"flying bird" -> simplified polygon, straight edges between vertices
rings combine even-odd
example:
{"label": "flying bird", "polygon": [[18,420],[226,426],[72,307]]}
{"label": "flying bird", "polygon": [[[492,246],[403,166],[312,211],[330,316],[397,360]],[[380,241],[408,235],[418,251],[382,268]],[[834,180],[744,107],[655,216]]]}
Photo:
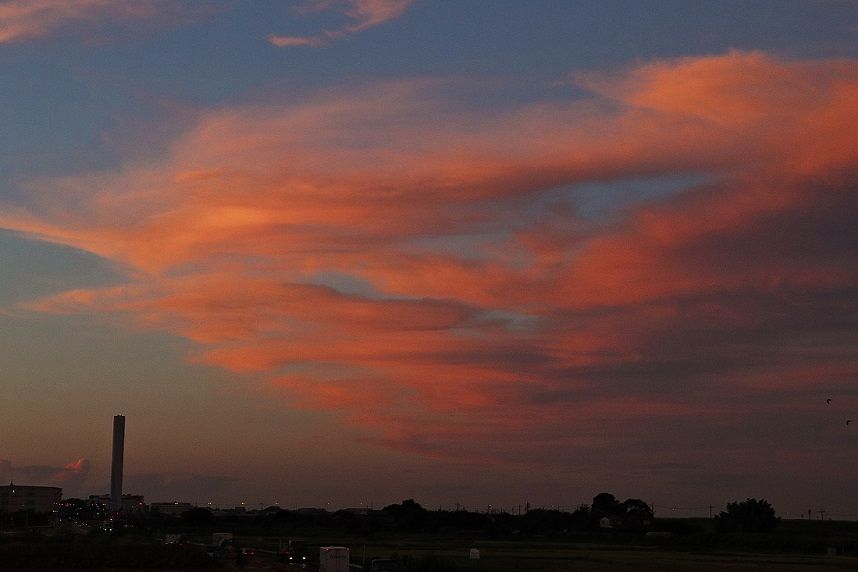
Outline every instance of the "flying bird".
{"label": "flying bird", "polygon": [[853,420],[850,419],[846,420],[846,426],[848,426],[852,421]]}
{"label": "flying bird", "polygon": [[831,398],[827,398],[826,401],[827,404],[829,404],[833,401],[832,400]]}

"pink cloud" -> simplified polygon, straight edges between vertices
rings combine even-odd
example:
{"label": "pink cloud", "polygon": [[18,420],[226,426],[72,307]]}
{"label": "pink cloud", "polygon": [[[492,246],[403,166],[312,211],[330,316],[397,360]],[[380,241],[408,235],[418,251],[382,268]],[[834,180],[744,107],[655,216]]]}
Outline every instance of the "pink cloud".
{"label": "pink cloud", "polygon": [[163,12],[167,3],[162,0],[8,0],[0,4],[0,44],[5,44],[26,41],[46,36],[70,25],[89,22],[110,21],[129,21],[151,19]]}
{"label": "pink cloud", "polygon": [[321,37],[286,36],[272,35],[268,35],[268,41],[273,45],[277,47],[309,46],[314,47],[322,45],[323,41]]}
{"label": "pink cloud", "polygon": [[[581,79],[594,93],[588,98],[480,110],[451,98],[456,82],[418,80],[375,84],[278,105],[213,109],[175,141],[161,163],[31,184],[33,201],[0,210],[0,226],[39,239],[70,245],[115,261],[128,271],[128,285],[64,292],[28,303],[34,311],[110,314],[137,327],[161,329],[195,342],[194,361],[252,375],[294,407],[338,411],[345,422],[365,428],[374,442],[431,455],[499,461],[514,450],[520,459],[547,461],[563,446],[585,458],[611,450],[637,460],[631,442],[663,443],[655,457],[690,454],[716,425],[728,440],[775,425],[777,410],[766,398],[801,415],[799,392],[841,388],[856,365],[850,337],[854,329],[856,176],[858,161],[851,143],[858,126],[854,105],[858,72],[855,61],[789,61],[757,53],[732,52],[722,56],[661,61]],[[560,187],[690,174],[705,181],[648,204],[631,205],[602,222],[580,218],[572,196],[554,201]],[[783,390],[784,395],[760,397],[765,388]]]}
{"label": "pink cloud", "polygon": [[327,30],[317,35],[311,36],[286,36],[273,34],[268,36],[268,42],[277,47],[287,47],[302,46],[317,47],[344,36],[360,32],[388,22],[402,16],[412,4],[413,0],[312,0],[298,11],[303,13],[324,11],[336,8],[350,19],[351,23],[334,30]]}
{"label": "pink cloud", "polygon": [[87,478],[92,465],[88,459],[80,458],[62,467],[56,467],[36,465],[22,466],[13,464],[7,460],[0,460],[0,482],[7,483],[14,480],[19,484],[63,487],[68,489],[77,490]]}
{"label": "pink cloud", "polygon": [[345,13],[356,22],[347,28],[351,32],[358,32],[387,22],[394,19],[401,17],[410,6],[414,0],[347,0],[347,6]]}

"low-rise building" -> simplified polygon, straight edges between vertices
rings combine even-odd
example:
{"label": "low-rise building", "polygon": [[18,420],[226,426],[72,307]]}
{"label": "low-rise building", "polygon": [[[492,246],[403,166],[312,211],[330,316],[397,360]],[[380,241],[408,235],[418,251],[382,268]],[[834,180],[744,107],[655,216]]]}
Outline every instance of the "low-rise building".
{"label": "low-rise building", "polygon": [[[143,495],[123,494],[121,498],[121,512],[127,513],[142,512],[148,508],[145,504]],[[110,507],[110,494],[105,494],[103,495],[90,495],[89,500],[90,504],[95,504],[102,505],[105,507]]]}
{"label": "low-rise building", "polygon": [[195,508],[191,503],[174,501],[172,502],[154,502],[150,504],[150,512],[159,514],[162,516],[166,516],[179,517],[183,513]]}
{"label": "low-rise building", "polygon": [[51,512],[56,510],[62,498],[62,489],[58,487],[19,485],[12,483],[7,486],[0,486],[0,512],[6,513],[27,510],[38,512]]}

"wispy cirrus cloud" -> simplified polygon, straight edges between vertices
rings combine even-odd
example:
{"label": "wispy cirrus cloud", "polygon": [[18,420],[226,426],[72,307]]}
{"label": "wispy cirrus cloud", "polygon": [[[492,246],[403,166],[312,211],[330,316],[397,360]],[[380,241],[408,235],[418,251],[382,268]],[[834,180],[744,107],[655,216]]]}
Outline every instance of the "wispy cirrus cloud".
{"label": "wispy cirrus cloud", "polygon": [[180,20],[190,14],[207,11],[203,8],[183,6],[175,0],[3,0],[0,4],[0,44],[13,44],[43,38],[66,30],[70,28],[81,27],[92,33],[100,26],[132,22],[151,21]]}
{"label": "wispy cirrus cloud", "polygon": [[[0,227],[98,254],[133,269],[127,285],[65,292],[27,304],[43,312],[89,312],[120,316],[138,327],[163,329],[197,344],[192,360],[263,378],[267,391],[294,407],[341,412],[344,423],[360,426],[380,445],[427,455],[501,462],[563,463],[556,451],[565,451],[580,464],[609,455],[627,465],[676,460],[707,466],[724,457],[758,471],[772,470],[786,459],[818,455],[801,422],[814,420],[814,392],[846,391],[858,365],[855,349],[858,239],[851,216],[858,208],[858,158],[851,143],[858,126],[858,67],[853,60],[793,61],[756,53],[733,52],[719,56],[665,60],[579,78],[591,97],[483,110],[449,97],[454,82],[420,80],[382,83],[287,103],[211,110],[176,141],[160,164],[32,183],[33,203],[3,206]],[[627,205],[606,220],[581,218],[575,206],[585,183],[618,184],[691,174],[698,180],[654,202]],[[831,443],[822,462],[838,462],[845,453]],[[785,410],[795,423],[782,425]]]}
{"label": "wispy cirrus cloud", "polygon": [[148,18],[154,15],[155,3],[146,1],[134,2],[119,0],[6,0],[0,4],[0,44],[19,42],[45,36],[67,25],[79,22],[105,18],[114,18],[131,19]]}
{"label": "wispy cirrus cloud", "polygon": [[312,0],[299,9],[298,13],[305,13],[325,11],[334,9],[346,16],[351,22],[333,30],[326,30],[319,34],[310,36],[290,36],[271,34],[267,40],[273,45],[280,47],[304,46],[317,47],[348,35],[360,32],[398,18],[403,15],[413,2],[413,0]]}

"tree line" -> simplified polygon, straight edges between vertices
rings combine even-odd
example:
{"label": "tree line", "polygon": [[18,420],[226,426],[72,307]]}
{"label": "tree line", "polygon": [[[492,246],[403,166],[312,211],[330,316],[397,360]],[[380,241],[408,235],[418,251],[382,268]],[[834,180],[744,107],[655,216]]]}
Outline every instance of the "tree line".
{"label": "tree line", "polygon": [[[335,528],[351,532],[370,533],[375,531],[438,532],[462,530],[487,533],[492,536],[510,536],[557,535],[598,531],[641,532],[652,530],[655,520],[652,507],[642,499],[630,498],[621,501],[612,494],[603,492],[593,497],[591,504],[582,504],[572,511],[538,508],[519,514],[504,512],[479,512],[462,509],[452,510],[428,510],[412,498],[389,505],[380,510],[353,511],[289,510],[273,507],[244,514],[238,513],[216,516],[209,508],[197,507],[185,512],[177,519],[153,513],[136,513],[123,516],[127,521],[143,524],[171,523],[172,527],[199,528],[228,522],[267,528]],[[714,517],[715,529],[720,532],[772,532],[779,522],[773,507],[765,500],[747,499],[727,504],[726,509]],[[92,520],[105,518],[104,508],[78,499],[70,499],[63,502],[58,515],[60,519]]]}

